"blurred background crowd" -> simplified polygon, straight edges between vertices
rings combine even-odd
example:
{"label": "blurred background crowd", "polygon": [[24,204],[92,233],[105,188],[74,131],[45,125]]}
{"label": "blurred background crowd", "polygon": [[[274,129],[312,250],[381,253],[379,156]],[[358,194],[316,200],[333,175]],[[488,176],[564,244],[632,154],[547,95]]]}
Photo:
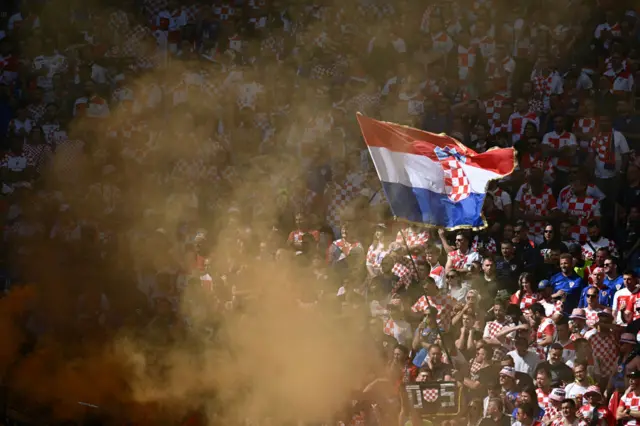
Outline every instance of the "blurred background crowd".
{"label": "blurred background crowd", "polygon": [[[353,325],[354,317],[370,367],[343,410],[329,413],[317,424],[386,425],[420,421],[403,387],[415,383],[455,382],[460,391],[459,413],[445,420],[453,424],[635,425],[640,417],[640,345],[640,156],[640,90],[640,10],[636,2],[623,0],[435,0],[430,2],[237,0],[233,1],[120,0],[103,3],[73,0],[14,0],[0,5],[0,159],[2,239],[0,272],[4,301],[1,328],[10,323],[20,337],[3,337],[12,354],[0,362],[5,404],[32,418],[53,418],[52,401],[30,401],[37,379],[14,391],[21,364],[49,341],[61,342],[70,358],[79,347],[107,342],[125,328],[157,350],[189,337],[225,343],[220,331],[228,314],[250,315],[254,305],[269,300],[268,289],[248,284],[276,271],[289,270],[288,291],[296,310],[316,311]],[[446,133],[479,153],[495,147],[516,147],[518,167],[510,177],[490,184],[484,206],[486,230],[423,229],[395,222],[357,127],[355,112],[437,133]],[[169,415],[152,409],[134,423],[168,422]],[[425,406],[442,403],[443,394],[423,393]],[[19,305],[16,294],[34,289],[39,296]],[[195,409],[188,423],[216,422]]]}

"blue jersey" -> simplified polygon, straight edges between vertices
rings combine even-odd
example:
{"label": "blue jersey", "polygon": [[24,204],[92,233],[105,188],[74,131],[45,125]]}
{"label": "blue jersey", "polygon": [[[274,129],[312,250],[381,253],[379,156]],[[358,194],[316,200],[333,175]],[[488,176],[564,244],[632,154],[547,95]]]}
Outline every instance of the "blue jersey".
{"label": "blue jersey", "polygon": [[600,289],[592,285],[589,285],[582,290],[579,305],[578,307],[583,308],[587,307],[587,291],[591,288],[595,288],[598,292],[598,301],[600,305],[605,306],[611,308],[613,307],[613,300],[616,290],[611,288],[607,287]]}
{"label": "blue jersey", "polygon": [[584,282],[578,275],[574,274],[570,276],[565,276],[560,272],[553,276],[552,276],[550,281],[554,289],[554,293],[562,290],[567,295],[564,304],[564,311],[570,313],[573,309],[578,307],[581,298],[581,294],[584,287]]}
{"label": "blue jersey", "polygon": [[618,290],[622,289],[624,286],[623,278],[621,274],[619,276],[612,280],[605,276],[604,281],[605,286],[613,290],[614,293]]}

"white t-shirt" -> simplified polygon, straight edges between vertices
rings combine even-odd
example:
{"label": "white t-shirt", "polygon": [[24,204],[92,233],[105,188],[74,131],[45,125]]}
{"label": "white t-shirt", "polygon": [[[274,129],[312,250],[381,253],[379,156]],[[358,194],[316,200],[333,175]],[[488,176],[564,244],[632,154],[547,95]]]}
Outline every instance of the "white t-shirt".
{"label": "white t-shirt", "polygon": [[574,399],[579,396],[583,396],[587,391],[587,388],[580,385],[575,382],[568,384],[565,388],[566,398],[570,399]]}
{"label": "white t-shirt", "polygon": [[630,303],[635,294],[625,287],[615,292],[612,307],[615,323],[619,325],[624,325],[624,322],[622,318],[621,312],[628,309]]}
{"label": "white t-shirt", "polygon": [[538,354],[531,350],[527,351],[524,356],[519,356],[517,349],[507,353],[514,361],[514,367],[516,371],[527,374],[533,376],[535,369],[540,362],[540,358]]}

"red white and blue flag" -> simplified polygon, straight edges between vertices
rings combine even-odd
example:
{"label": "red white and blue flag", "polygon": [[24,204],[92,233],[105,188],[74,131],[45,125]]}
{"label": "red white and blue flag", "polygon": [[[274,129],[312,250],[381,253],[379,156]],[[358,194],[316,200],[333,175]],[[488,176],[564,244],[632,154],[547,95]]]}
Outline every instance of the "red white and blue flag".
{"label": "red white and blue flag", "polygon": [[511,174],[516,166],[514,148],[495,149],[479,154],[452,138],[443,134],[435,134],[404,126],[375,120],[358,114],[357,118],[364,138],[394,216],[409,221],[447,228],[481,228],[485,226],[482,210],[488,182]]}

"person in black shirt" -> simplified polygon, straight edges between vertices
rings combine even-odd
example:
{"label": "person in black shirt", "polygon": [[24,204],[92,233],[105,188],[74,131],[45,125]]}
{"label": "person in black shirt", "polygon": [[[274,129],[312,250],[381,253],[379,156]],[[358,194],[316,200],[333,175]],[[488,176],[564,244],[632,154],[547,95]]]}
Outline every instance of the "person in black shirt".
{"label": "person in black shirt", "polygon": [[478,426],[511,426],[510,417],[503,413],[504,409],[504,404],[501,398],[490,398],[488,402],[487,408],[486,412],[487,416],[481,420]]}
{"label": "person in black shirt", "polygon": [[515,293],[518,288],[518,278],[522,270],[521,262],[517,259],[513,243],[505,240],[501,244],[501,250],[502,256],[497,258],[495,262],[495,266],[498,285],[498,289],[506,290],[510,293]]}
{"label": "person in black shirt", "polygon": [[481,267],[481,271],[473,277],[471,284],[472,288],[477,290],[481,297],[480,304],[485,311],[489,309],[492,305],[492,302],[496,295],[498,288],[497,278],[494,259],[491,257],[486,257],[482,260]]}
{"label": "person in black shirt", "polygon": [[568,253],[568,248],[560,239],[560,235],[555,229],[553,225],[549,223],[545,226],[544,233],[544,241],[535,248],[540,251],[540,255],[543,260],[550,255],[550,251],[553,249],[559,250],[561,254],[562,253]]}
{"label": "person in black shirt", "polygon": [[[560,272],[559,264],[559,260],[561,255],[561,250],[557,247],[553,247],[547,251],[545,256],[543,258],[543,262],[536,266],[534,275],[536,279],[540,281],[552,276]],[[577,245],[576,249],[579,253],[581,248]]]}
{"label": "person in black shirt", "polygon": [[564,384],[571,383],[574,379],[574,377],[572,369],[564,363],[562,358],[563,350],[563,346],[559,343],[555,342],[550,346],[549,355],[549,360],[541,363],[536,367],[536,373],[541,370],[546,370],[550,372],[552,383],[561,382],[566,383]]}
{"label": "person in black shirt", "polygon": [[532,272],[534,271],[538,263],[539,257],[539,253],[535,248],[535,244],[530,239],[528,233],[528,228],[526,224],[523,220],[519,220],[514,227],[514,232],[513,243],[515,250],[515,255],[521,262],[523,271]]}

